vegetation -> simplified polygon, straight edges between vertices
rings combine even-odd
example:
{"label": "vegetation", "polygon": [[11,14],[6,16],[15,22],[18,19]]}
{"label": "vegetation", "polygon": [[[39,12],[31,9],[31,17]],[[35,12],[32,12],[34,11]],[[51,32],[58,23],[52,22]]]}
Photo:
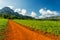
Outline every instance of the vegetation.
{"label": "vegetation", "polygon": [[19,23],[26,26],[35,30],[39,30],[45,32],[52,33],[50,34],[60,35],[60,21],[56,21],[48,20],[43,21],[45,20],[41,21],[43,20],[13,20],[16,21],[18,23]]}
{"label": "vegetation", "polygon": [[28,16],[25,15],[25,16],[21,14],[17,13],[19,12],[14,12],[14,10],[9,8],[10,7],[5,7],[1,9],[0,12],[0,17],[7,19],[34,19],[32,17]]}
{"label": "vegetation", "polygon": [[0,40],[3,40],[4,38],[4,34],[6,31],[7,23],[7,19],[1,19],[0,17]]}

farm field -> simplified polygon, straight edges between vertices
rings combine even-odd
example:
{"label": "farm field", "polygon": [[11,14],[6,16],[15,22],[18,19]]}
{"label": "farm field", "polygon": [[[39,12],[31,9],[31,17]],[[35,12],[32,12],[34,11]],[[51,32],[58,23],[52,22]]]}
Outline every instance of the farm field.
{"label": "farm field", "polygon": [[39,33],[28,29],[29,28],[24,28],[26,27],[17,23],[12,20],[8,20],[8,29],[7,30],[9,31],[6,32],[4,40],[60,40],[60,36],[51,35],[47,33],[48,34],[45,34],[42,32]]}
{"label": "farm field", "polygon": [[4,38],[4,33],[6,32],[7,22],[9,20],[5,19],[1,19],[0,17],[0,40],[3,40]]}
{"label": "farm field", "polygon": [[60,35],[60,21],[52,21],[44,20],[46,21],[34,20],[13,20],[16,22],[23,25],[27,26],[27,27],[32,29],[35,30],[40,30],[41,31],[50,33],[56,35]]}

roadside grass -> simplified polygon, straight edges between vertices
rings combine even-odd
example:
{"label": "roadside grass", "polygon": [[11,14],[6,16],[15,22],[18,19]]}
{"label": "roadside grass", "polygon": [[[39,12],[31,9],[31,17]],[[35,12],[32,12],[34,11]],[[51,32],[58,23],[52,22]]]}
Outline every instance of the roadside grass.
{"label": "roadside grass", "polygon": [[9,20],[0,18],[0,40],[3,40],[4,38],[4,34],[6,31],[7,25],[7,21]]}
{"label": "roadside grass", "polygon": [[26,26],[34,30],[40,30],[41,31],[50,33],[56,35],[60,35],[60,21],[51,21],[47,20],[43,21],[37,20],[19,20],[15,19],[14,21],[18,23]]}

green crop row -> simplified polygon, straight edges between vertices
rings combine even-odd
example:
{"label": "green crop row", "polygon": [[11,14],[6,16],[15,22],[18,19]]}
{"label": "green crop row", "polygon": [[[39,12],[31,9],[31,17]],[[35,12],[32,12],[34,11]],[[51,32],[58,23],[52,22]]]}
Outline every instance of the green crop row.
{"label": "green crop row", "polygon": [[60,21],[47,21],[49,20],[42,21],[38,20],[40,21],[36,20],[13,20],[18,23],[26,26],[35,30],[39,30],[45,32],[52,33],[50,34],[60,35]]}
{"label": "green crop row", "polygon": [[3,40],[5,36],[4,35],[6,31],[7,25],[7,21],[9,20],[5,19],[1,19],[0,17],[0,40]]}

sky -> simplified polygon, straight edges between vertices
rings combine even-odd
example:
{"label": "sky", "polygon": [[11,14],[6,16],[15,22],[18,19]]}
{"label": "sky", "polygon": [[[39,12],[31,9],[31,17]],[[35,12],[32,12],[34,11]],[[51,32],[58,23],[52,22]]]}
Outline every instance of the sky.
{"label": "sky", "polygon": [[17,12],[23,15],[26,15],[31,16],[37,18],[41,18],[54,16],[60,15],[60,0],[0,0],[0,9],[7,6],[14,10],[16,11],[14,12]]}

